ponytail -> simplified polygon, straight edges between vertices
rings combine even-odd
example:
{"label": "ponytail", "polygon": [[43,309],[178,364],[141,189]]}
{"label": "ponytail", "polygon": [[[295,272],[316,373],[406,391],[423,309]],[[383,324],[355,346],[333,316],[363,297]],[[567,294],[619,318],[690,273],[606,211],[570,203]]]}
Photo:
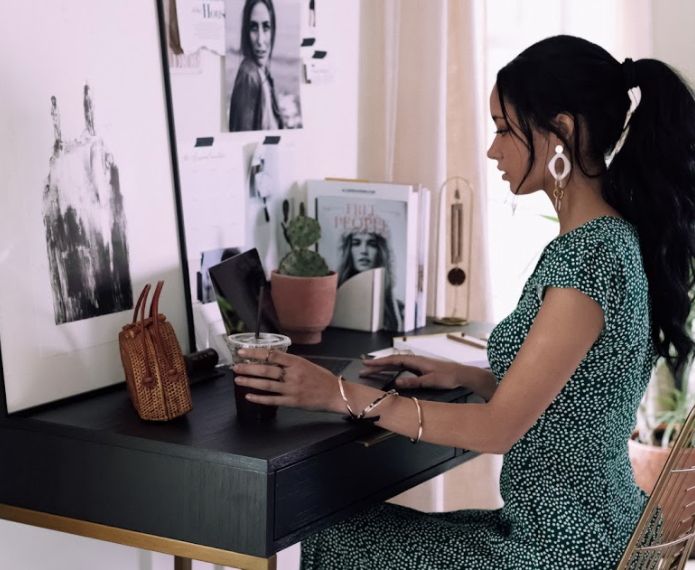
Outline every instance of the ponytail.
{"label": "ponytail", "polygon": [[694,284],[695,236],[695,99],[686,82],[669,66],[657,60],[645,59],[634,63],[635,82],[641,90],[641,103],[629,121],[629,134],[604,175],[602,189],[605,200],[635,226],[638,232],[645,271],[648,278],[652,308],[652,335],[658,354],[666,359],[679,385],[694,346],[690,331],[685,329],[691,306],[691,293]]}
{"label": "ponytail", "polygon": [[[688,329],[692,292],[695,280],[695,99],[686,82],[669,66],[657,60],[647,59],[621,64],[600,46],[573,36],[555,36],[533,44],[498,72],[496,84],[504,116],[507,120],[506,103],[514,106],[518,118],[517,135],[528,148],[530,155],[524,180],[534,165],[533,130],[556,134],[570,148],[587,150],[572,157],[585,176],[601,178],[603,198],[637,229],[651,300],[652,338],[658,354],[666,360],[679,386],[695,345]],[[585,129],[575,129],[571,146],[554,121],[560,112],[582,121]],[[632,103],[627,91],[635,85],[641,90],[641,101],[630,118],[626,135],[625,120]],[[611,159],[607,170],[603,159]]]}

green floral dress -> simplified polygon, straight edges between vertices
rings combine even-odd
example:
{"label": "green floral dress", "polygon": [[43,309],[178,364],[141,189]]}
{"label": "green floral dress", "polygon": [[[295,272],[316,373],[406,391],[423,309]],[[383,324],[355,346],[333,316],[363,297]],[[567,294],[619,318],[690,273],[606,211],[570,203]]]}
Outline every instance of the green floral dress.
{"label": "green floral dress", "polygon": [[311,537],[302,544],[302,570],[374,569],[569,570],[614,569],[646,503],[646,495],[636,487],[626,445],[636,421],[636,412],[656,357],[650,337],[649,297],[636,231],[627,221],[604,215],[552,240],[543,252],[535,270],[526,283],[516,309],[495,328],[489,339],[488,358],[499,383],[522,345],[540,307],[546,287],[573,287],[594,299],[603,309],[605,324],[601,334],[561,392],[531,428],[504,457],[500,486],[505,506],[494,511],[470,510],[428,514],[389,504],[380,505]]}

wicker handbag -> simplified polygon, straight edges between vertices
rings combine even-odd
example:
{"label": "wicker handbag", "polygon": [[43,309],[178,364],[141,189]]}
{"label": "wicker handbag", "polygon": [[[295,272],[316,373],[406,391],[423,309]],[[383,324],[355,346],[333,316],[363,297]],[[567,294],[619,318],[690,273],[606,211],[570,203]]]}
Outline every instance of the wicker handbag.
{"label": "wicker handbag", "polygon": [[126,384],[133,404],[141,419],[159,421],[170,420],[191,411],[193,405],[184,361],[181,349],[173,328],[164,315],[158,313],[159,299],[164,282],[158,281],[150,306],[149,317],[145,319],[145,308],[151,285],[146,284],[136,304],[132,323],[125,325],[119,335],[120,353],[126,376]]}

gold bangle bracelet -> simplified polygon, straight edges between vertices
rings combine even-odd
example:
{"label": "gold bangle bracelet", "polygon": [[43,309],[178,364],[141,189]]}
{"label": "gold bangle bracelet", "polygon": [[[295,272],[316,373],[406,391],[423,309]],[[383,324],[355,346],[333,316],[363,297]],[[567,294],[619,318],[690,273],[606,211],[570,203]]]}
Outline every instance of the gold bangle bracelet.
{"label": "gold bangle bracelet", "polygon": [[338,375],[338,381],[339,387],[342,398],[344,401],[349,414],[351,418],[356,419],[358,417],[353,411],[349,403],[345,393],[343,385],[344,379],[342,375]]}
{"label": "gold bangle bracelet", "polygon": [[363,419],[367,413],[371,411],[388,398],[392,396],[399,396],[395,389],[391,389],[368,405],[363,411],[358,414],[356,419]]}
{"label": "gold bangle bracelet", "polygon": [[417,410],[418,422],[418,431],[416,439],[409,438],[413,444],[418,443],[421,439],[423,431],[422,414],[421,407],[419,402],[417,398],[411,396],[411,399],[415,404]]}

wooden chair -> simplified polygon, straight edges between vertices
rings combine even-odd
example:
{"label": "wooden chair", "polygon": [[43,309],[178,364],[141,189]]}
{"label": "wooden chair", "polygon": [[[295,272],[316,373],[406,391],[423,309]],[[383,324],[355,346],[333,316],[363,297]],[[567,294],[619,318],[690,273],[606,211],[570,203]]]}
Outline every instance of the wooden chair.
{"label": "wooden chair", "polygon": [[695,540],[695,407],[690,413],[676,440],[623,556],[616,570],[680,570],[684,568]]}

